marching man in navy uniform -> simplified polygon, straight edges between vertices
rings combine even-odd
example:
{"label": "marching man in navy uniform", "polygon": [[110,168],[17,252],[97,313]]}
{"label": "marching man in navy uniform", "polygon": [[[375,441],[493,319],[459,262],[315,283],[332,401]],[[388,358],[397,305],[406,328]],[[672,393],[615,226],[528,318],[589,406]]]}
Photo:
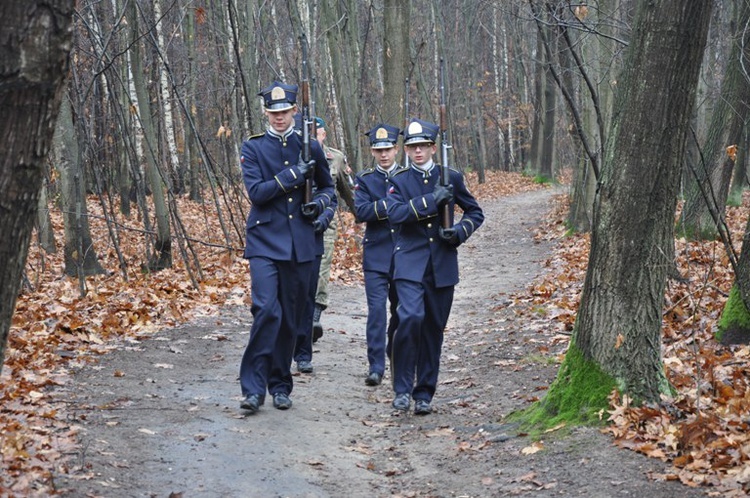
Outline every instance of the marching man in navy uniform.
{"label": "marching man in navy uniform", "polygon": [[[363,267],[368,308],[366,331],[366,337],[369,372],[365,380],[367,386],[376,386],[381,384],[385,370],[386,338],[390,348],[390,340],[398,323],[398,318],[396,313],[397,299],[392,279],[393,263],[394,234],[388,219],[386,195],[390,184],[389,178],[399,169],[396,159],[398,147],[399,128],[384,124],[378,124],[366,133],[370,141],[371,153],[377,162],[376,166],[357,175],[355,186],[355,212],[357,220],[367,223],[363,243]],[[390,301],[391,320],[387,323],[387,301]]]}
{"label": "marching man in navy uniform", "polygon": [[[294,129],[294,118],[298,87],[276,81],[260,92],[269,126],[265,133],[251,137],[243,143],[241,157],[243,179],[252,205],[246,223],[246,243],[244,254],[250,265],[253,325],[240,367],[240,381],[243,398],[239,407],[254,414],[264,402],[266,391],[272,395],[274,408],[284,410],[293,406],[289,396],[293,387],[291,369],[296,333],[301,324],[317,250],[314,221],[329,206],[334,195],[333,184],[324,153],[316,141],[310,140],[312,160],[304,162],[302,158],[303,139]],[[306,178],[311,176],[317,188],[313,200],[305,205],[304,196]]]}
{"label": "marching man in navy uniform", "polygon": [[[432,158],[436,151],[435,143],[439,130],[437,125],[414,118],[403,133],[405,150],[412,164],[393,175],[387,199],[387,212],[391,225],[396,227],[396,245],[394,253],[394,279],[399,301],[398,315],[399,323],[393,338],[392,355],[393,388],[396,395],[391,406],[400,411],[408,411],[413,398],[415,415],[425,415],[432,412],[431,402],[436,389],[444,330],[448,320],[453,299],[454,287],[459,281],[457,249],[484,221],[483,211],[465,185],[462,173],[450,169],[447,185],[440,185],[440,166],[434,163]],[[450,228],[443,229],[439,213],[447,202],[449,208]],[[462,209],[463,214],[459,223],[454,223],[453,215],[455,203]]]}

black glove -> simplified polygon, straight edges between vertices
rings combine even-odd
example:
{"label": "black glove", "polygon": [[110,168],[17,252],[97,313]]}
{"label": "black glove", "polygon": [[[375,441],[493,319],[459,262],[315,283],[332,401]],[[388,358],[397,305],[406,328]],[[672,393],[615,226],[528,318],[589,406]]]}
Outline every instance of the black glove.
{"label": "black glove", "polygon": [[453,185],[449,184],[445,186],[438,184],[435,188],[433,193],[435,202],[439,206],[441,206],[452,201],[454,197],[453,194]]}
{"label": "black glove", "polygon": [[452,227],[450,228],[443,228],[442,225],[439,229],[439,234],[440,238],[446,241],[450,244],[454,246],[458,246],[459,244],[458,234],[456,229]]}
{"label": "black glove", "polygon": [[306,162],[300,157],[297,166],[301,174],[307,178],[310,178],[314,171],[315,161],[313,160]]}
{"label": "black glove", "polygon": [[324,230],[323,224],[319,219],[315,219],[313,222],[313,226],[315,234],[319,234],[325,231]]}
{"label": "black glove", "polygon": [[321,214],[321,209],[319,203],[314,201],[302,205],[302,212],[303,216],[309,219],[315,219]]}

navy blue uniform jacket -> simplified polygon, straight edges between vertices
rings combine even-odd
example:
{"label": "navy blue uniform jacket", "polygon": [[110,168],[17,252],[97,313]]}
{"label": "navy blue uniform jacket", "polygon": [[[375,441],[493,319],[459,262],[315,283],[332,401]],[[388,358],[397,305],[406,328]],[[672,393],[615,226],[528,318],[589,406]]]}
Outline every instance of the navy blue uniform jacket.
{"label": "navy blue uniform jacket", "polygon": [[[413,165],[398,172],[391,179],[391,186],[387,200],[388,204],[388,214],[391,224],[397,226],[394,254],[395,279],[402,279],[422,283],[428,261],[432,264],[436,288],[456,285],[459,281],[457,249],[439,236],[440,219],[438,215],[439,210],[435,202],[433,192],[439,180],[440,165],[435,164],[430,171],[424,172]],[[465,241],[484,221],[484,215],[476,200],[467,189],[462,174],[458,171],[449,169],[449,182],[454,187],[454,200],[450,204],[451,225],[457,230],[459,245]],[[453,215],[455,203],[464,211],[460,223],[454,224]]]}
{"label": "navy blue uniform jacket", "polygon": [[[282,261],[310,262],[316,257],[316,243],[312,220],[302,216],[305,179],[297,167],[302,147],[302,137],[294,131],[282,138],[268,132],[252,137],[243,142],[241,160],[243,178],[251,203],[251,208],[246,224],[246,243],[244,253],[244,258],[261,257]],[[317,141],[311,141],[312,158],[316,161],[314,182],[317,188],[313,199],[320,204],[321,212],[330,204],[334,194],[334,187],[325,155]]]}
{"label": "navy blue uniform jacket", "polygon": [[355,186],[355,214],[358,221],[366,222],[366,228],[363,243],[363,270],[390,273],[395,238],[388,217],[386,197],[390,183],[387,173],[378,167],[364,171],[357,176],[357,182]]}

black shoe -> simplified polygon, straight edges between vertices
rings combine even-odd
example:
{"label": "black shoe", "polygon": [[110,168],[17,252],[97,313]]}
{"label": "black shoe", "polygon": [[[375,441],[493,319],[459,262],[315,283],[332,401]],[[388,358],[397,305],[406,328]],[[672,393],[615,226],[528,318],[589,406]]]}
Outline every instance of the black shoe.
{"label": "black shoe", "polygon": [[431,413],[432,409],[429,401],[423,400],[415,400],[414,413],[416,415],[427,415]]}
{"label": "black shoe", "polygon": [[408,411],[410,406],[410,395],[407,393],[400,393],[402,394],[397,394],[392,403],[392,407],[397,410],[402,411]]}
{"label": "black shoe", "polygon": [[260,406],[263,404],[263,399],[261,395],[257,394],[251,394],[246,396],[244,400],[241,401],[240,406],[241,409],[249,411],[250,413],[254,413],[258,411]]}
{"label": "black shoe", "polygon": [[321,314],[325,307],[321,305],[316,303],[315,305],[313,319],[313,329],[312,342],[315,343],[323,336],[323,329],[320,320]]}
{"label": "black shoe", "polygon": [[277,393],[273,395],[273,406],[280,410],[286,410],[292,407],[292,401],[286,393]]}
{"label": "black shoe", "polygon": [[312,373],[313,371],[313,367],[310,361],[301,360],[303,361],[297,361],[297,371],[301,373]]}
{"label": "black shoe", "polygon": [[365,384],[369,386],[377,386],[381,384],[383,376],[382,374],[375,372],[371,372],[367,377],[365,380]]}

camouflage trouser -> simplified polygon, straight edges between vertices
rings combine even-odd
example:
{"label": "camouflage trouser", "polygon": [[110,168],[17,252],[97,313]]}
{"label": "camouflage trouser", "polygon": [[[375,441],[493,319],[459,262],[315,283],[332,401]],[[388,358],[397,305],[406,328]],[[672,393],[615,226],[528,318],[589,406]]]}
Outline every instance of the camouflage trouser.
{"label": "camouflage trouser", "polygon": [[321,260],[316,294],[315,303],[325,308],[328,306],[328,284],[330,277],[330,271],[333,255],[334,244],[338,234],[337,227],[337,219],[335,214],[328,228],[324,233],[324,253]]}

